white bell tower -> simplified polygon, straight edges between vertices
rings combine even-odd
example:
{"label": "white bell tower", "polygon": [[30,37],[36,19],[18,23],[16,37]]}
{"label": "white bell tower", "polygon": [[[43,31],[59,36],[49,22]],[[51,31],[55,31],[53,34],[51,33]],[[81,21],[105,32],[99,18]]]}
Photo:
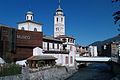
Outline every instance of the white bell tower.
{"label": "white bell tower", "polygon": [[33,21],[33,13],[30,11],[28,11],[26,15],[26,22],[28,20]]}
{"label": "white bell tower", "polygon": [[59,0],[59,4],[57,10],[56,8],[56,13],[54,17],[54,37],[57,37],[61,35],[65,35],[65,17],[63,13],[63,11],[60,6],[60,0]]}

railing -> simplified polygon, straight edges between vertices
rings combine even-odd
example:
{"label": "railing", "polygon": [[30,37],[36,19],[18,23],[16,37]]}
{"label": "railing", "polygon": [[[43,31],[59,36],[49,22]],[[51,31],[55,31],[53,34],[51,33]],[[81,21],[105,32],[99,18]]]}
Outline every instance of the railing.
{"label": "railing", "polygon": [[82,62],[106,62],[111,61],[111,57],[76,57],[76,59],[75,60],[79,62],[79,61]]}
{"label": "railing", "polygon": [[68,54],[69,52],[69,50],[43,50],[43,53],[53,53],[64,54]]}

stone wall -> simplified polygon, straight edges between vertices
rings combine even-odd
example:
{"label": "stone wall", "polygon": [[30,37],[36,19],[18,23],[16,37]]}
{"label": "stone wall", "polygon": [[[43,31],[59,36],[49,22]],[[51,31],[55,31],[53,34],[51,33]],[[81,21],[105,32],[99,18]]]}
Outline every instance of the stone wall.
{"label": "stone wall", "polygon": [[48,69],[35,72],[30,73],[26,71],[24,72],[23,70],[23,73],[18,75],[12,76],[0,77],[0,80],[63,80],[67,78],[77,71],[75,68],[71,68],[61,67],[55,67],[57,68],[52,68]]}

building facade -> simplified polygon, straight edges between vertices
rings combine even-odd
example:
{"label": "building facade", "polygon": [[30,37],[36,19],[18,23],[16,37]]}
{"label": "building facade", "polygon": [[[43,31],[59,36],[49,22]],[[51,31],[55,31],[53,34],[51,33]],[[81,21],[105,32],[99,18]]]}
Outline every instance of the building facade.
{"label": "building facade", "polygon": [[22,60],[27,58],[33,55],[33,48],[37,47],[37,46],[41,48],[42,48],[42,32],[36,32],[30,31],[18,30],[14,28],[12,28],[8,26],[4,25],[0,25],[0,57],[2,57],[6,62],[9,61],[11,62],[12,61]]}
{"label": "building facade", "polygon": [[89,46],[88,53],[89,51],[90,56],[91,56],[93,57],[98,56],[97,47],[98,46]]}
{"label": "building facade", "polygon": [[27,58],[32,56],[33,54],[33,48],[38,47],[42,48],[42,40],[43,42],[42,37],[42,32],[38,32],[34,31],[36,32],[31,31],[17,30],[16,35],[16,54],[14,54],[14,58],[15,62],[17,60],[23,60]]}
{"label": "building facade", "polygon": [[51,37],[46,36],[46,38],[44,35],[43,40],[43,51],[44,55],[49,55],[53,56],[57,58],[56,63],[56,65],[65,66],[74,66],[75,54],[74,53],[76,52],[72,52],[75,50],[75,47],[71,46],[71,51],[70,49],[70,45],[67,45],[64,47],[65,44],[64,43],[62,40]]}
{"label": "building facade", "polygon": [[16,46],[16,29],[12,28],[8,28],[10,27],[5,25],[0,25],[0,57],[2,58],[7,62],[13,61],[12,60],[12,55],[10,54],[15,54]]}

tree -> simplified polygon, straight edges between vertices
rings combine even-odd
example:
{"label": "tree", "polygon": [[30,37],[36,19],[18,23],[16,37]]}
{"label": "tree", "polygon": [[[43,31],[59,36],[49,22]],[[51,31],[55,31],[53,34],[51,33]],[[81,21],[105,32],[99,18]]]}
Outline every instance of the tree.
{"label": "tree", "polygon": [[[120,19],[120,10],[117,11],[113,13],[114,19],[114,23],[116,24]],[[120,0],[112,0],[112,3],[119,2]]]}
{"label": "tree", "polygon": [[120,11],[118,11],[113,14],[114,18],[114,23],[116,24],[120,19]]}
{"label": "tree", "polygon": [[112,0],[112,3],[120,1],[120,0]]}

